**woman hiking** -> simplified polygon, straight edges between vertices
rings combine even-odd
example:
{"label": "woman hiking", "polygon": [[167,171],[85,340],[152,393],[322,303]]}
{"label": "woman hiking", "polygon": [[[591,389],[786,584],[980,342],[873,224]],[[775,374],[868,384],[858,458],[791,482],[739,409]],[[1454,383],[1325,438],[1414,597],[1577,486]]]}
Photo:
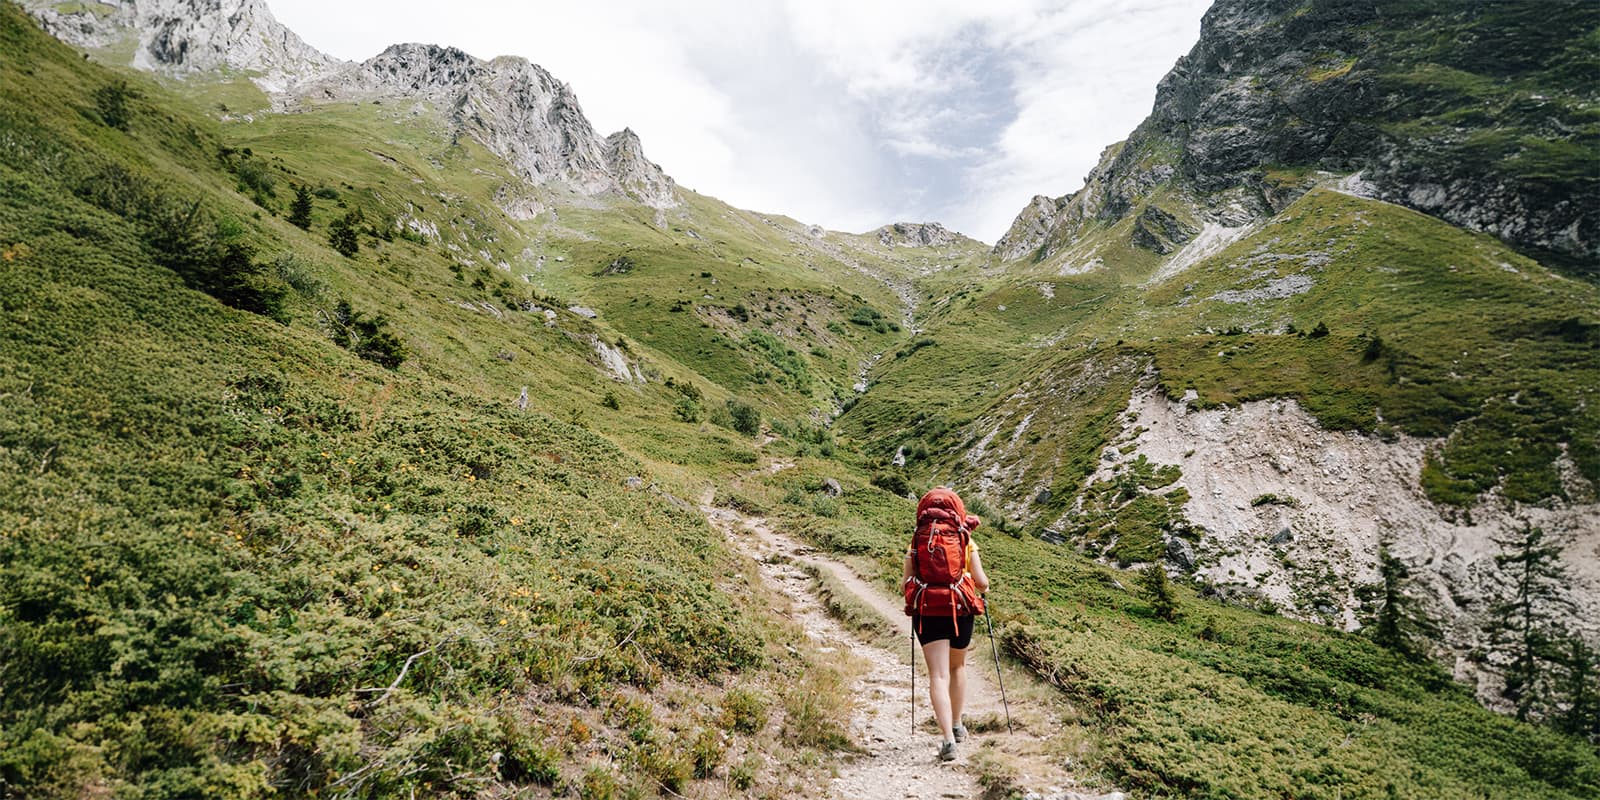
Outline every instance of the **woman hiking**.
{"label": "woman hiking", "polygon": [[967,514],[961,499],[953,490],[940,485],[923,496],[918,505],[915,532],[904,562],[904,594],[916,639],[920,643],[927,665],[930,700],[943,740],[937,757],[943,762],[955,759],[957,743],[966,739],[967,731],[961,720],[966,690],[966,654],[974,628],[975,615],[983,612],[983,595],[990,585],[970,533],[981,523],[977,517]]}

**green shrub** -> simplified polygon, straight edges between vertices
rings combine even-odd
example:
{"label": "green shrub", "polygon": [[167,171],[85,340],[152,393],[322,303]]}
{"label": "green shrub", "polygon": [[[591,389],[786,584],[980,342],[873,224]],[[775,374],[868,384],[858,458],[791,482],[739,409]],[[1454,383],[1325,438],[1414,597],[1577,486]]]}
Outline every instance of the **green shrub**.
{"label": "green shrub", "polygon": [[911,493],[911,487],[902,472],[895,470],[882,470],[874,473],[870,480],[873,485],[897,496],[905,496]]}
{"label": "green shrub", "polygon": [[767,705],[757,693],[746,689],[731,689],[723,695],[719,719],[725,729],[749,735],[756,734],[765,727],[768,717]]}
{"label": "green shrub", "polygon": [[96,110],[103,122],[109,127],[124,131],[128,130],[131,114],[128,104],[129,100],[135,100],[143,97],[141,92],[129,86],[126,81],[117,80],[97,88],[92,94]]}
{"label": "green shrub", "polygon": [[353,209],[330,224],[328,240],[331,247],[345,257],[352,258],[358,254],[360,247],[358,237],[359,226],[362,221],[362,212],[358,209]]}
{"label": "green shrub", "polygon": [[578,792],[579,800],[613,800],[616,796],[618,789],[616,778],[612,770],[606,766],[596,764],[585,770]]}
{"label": "green shrub", "polygon": [[681,397],[674,403],[673,412],[674,416],[681,421],[688,423],[698,423],[704,418],[703,410],[697,402],[687,397]]}
{"label": "green shrub", "polygon": [[652,740],[641,744],[636,751],[635,757],[641,773],[652,785],[674,794],[680,794],[694,775],[694,767],[689,755],[668,744]]}
{"label": "green shrub", "polygon": [[758,762],[752,754],[739,764],[730,767],[728,778],[733,788],[739,791],[747,791],[754,785],[757,771]]}
{"label": "green shrub", "polygon": [[725,749],[721,732],[713,728],[707,728],[700,731],[692,743],[690,750],[694,778],[711,778],[716,768],[721,765]]}
{"label": "green shrub", "polygon": [[1285,495],[1279,495],[1272,493],[1267,493],[1254,497],[1251,502],[1251,507],[1259,507],[1265,505],[1276,505],[1297,508],[1300,504],[1295,498]]}
{"label": "green shrub", "polygon": [[854,324],[866,327],[872,327],[881,323],[883,317],[882,313],[868,306],[863,305],[853,309],[849,318],[849,321]]}
{"label": "green shrub", "polygon": [[288,322],[285,302],[289,289],[269,268],[253,261],[254,251],[240,239],[240,229],[236,221],[212,218],[199,201],[180,198],[146,174],[112,162],[92,167],[73,187],[78,197],[126,218],[139,230],[141,240],[152,261],[177,273],[189,287],[207,293],[227,305]]}
{"label": "green shrub", "polygon": [[362,358],[373,362],[392,370],[404,363],[408,355],[405,345],[388,328],[388,321],[383,315],[369,316],[355,310],[347,300],[341,299],[329,317],[334,341]]}
{"label": "green shrub", "polygon": [[726,426],[738,432],[748,436],[754,436],[760,432],[761,422],[761,414],[754,406],[744,401],[734,398],[729,398],[726,402],[727,417],[728,421]]}

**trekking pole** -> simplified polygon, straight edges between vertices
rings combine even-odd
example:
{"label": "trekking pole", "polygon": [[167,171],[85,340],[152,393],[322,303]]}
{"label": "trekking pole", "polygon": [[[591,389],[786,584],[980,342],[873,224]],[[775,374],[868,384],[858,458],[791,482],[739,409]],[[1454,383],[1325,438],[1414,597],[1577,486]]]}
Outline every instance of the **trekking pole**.
{"label": "trekking pole", "polygon": [[985,595],[984,612],[986,625],[991,643],[991,648],[994,658],[997,676],[997,681],[1001,691],[1003,706],[1006,714],[1008,734],[1012,733],[1012,724],[1009,712],[1009,706],[1004,687],[998,657],[997,646],[994,637],[992,625],[988,609],[988,605]]}
{"label": "trekking pole", "polygon": [[916,735],[915,717],[916,694],[915,689],[915,656],[916,648],[915,617],[911,623],[911,639],[910,662],[911,682],[910,702],[911,734]]}

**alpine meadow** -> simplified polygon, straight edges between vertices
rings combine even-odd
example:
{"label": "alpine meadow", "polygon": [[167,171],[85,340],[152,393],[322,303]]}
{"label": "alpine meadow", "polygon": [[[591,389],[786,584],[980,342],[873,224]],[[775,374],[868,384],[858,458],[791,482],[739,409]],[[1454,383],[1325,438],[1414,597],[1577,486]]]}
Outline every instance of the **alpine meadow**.
{"label": "alpine meadow", "polygon": [[[320,53],[271,16],[266,0],[0,1],[0,798],[760,797],[1209,798],[1593,798],[1600,795],[1600,7],[1592,0],[1215,0],[1142,124],[1105,149],[1083,184],[1033,198],[994,246],[932,222],[894,222],[855,234],[732,205],[677,184],[633,130],[596,133],[570,86],[526,58],[400,43],[359,64]],[[950,765],[934,761],[936,732],[898,597],[918,496],[950,485],[977,516],[991,611],[972,641],[972,739]]]}

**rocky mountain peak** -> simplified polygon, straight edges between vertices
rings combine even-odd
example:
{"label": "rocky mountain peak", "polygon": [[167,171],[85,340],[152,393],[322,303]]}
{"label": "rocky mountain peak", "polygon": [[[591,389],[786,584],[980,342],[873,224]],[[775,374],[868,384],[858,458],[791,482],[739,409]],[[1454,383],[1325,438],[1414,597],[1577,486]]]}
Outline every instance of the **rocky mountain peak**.
{"label": "rocky mountain peak", "polygon": [[1060,209],[1067,198],[1054,199],[1043,195],[1035,195],[1014,221],[1008,230],[996,243],[993,251],[1005,260],[1015,260],[1040,251],[1058,220]]}
{"label": "rocky mountain peak", "polygon": [[1308,189],[1317,173],[1359,177],[1363,193],[1493,235],[1594,275],[1600,263],[1600,219],[1592,211],[1597,192],[1592,151],[1581,144],[1600,130],[1587,116],[1600,98],[1595,82],[1582,78],[1590,68],[1587,41],[1600,26],[1600,7],[1591,3],[1485,4],[1418,3],[1399,7],[1357,3],[1306,4],[1297,0],[1217,0],[1204,16],[1198,41],[1160,82],[1152,112],[1110,160],[1103,160],[1043,236],[1037,232],[1046,216],[1035,203],[1024,209],[996,253],[1011,259],[1069,246],[1087,222],[1113,223],[1135,213],[1163,186],[1186,198],[1195,219],[1234,227],[1275,213]]}
{"label": "rocky mountain peak", "polygon": [[250,73],[257,84],[271,92],[282,92],[299,83],[317,79],[341,67],[343,63],[311,47],[273,17],[264,0],[119,0],[97,3],[57,3],[44,0],[27,0],[24,4],[49,32],[74,46],[105,50],[133,38],[136,42],[130,64],[141,69],[181,75],[227,68]]}
{"label": "rocky mountain peak", "polygon": [[485,61],[453,47],[410,43],[391,46],[375,57],[326,78],[300,94],[303,100],[354,100],[374,98],[424,99],[440,108],[460,134],[468,136],[505,160],[525,181],[536,186],[561,185],[589,196],[615,191],[658,209],[677,204],[673,181],[643,155],[642,145],[631,131],[617,143],[597,135],[571,87],[525,58],[504,55]]}
{"label": "rocky mountain peak", "polygon": [[645,157],[640,139],[630,127],[606,137],[604,150],[606,162],[612,175],[627,193],[655,208],[666,208],[676,205],[673,180],[663,173],[659,166],[650,161]]}
{"label": "rocky mountain peak", "polygon": [[133,38],[138,40],[131,66],[171,74],[193,74],[224,69],[253,73],[256,84],[275,95],[280,106],[319,101],[388,98],[424,100],[437,106],[458,130],[504,159],[521,178],[536,186],[559,184],[589,196],[615,192],[659,209],[677,205],[675,183],[645,157],[638,137],[628,130],[607,140],[594,131],[571,88],[525,58],[507,55],[484,61],[454,47],[420,43],[395,44],[359,65],[340,61],[315,50],[273,18],[264,0],[121,0],[109,3],[62,3],[28,0],[26,6],[50,33],[77,47],[105,50]]}
{"label": "rocky mountain peak", "polygon": [[377,94],[392,94],[434,99],[453,93],[466,84],[479,65],[479,60],[459,49],[419,43],[393,44],[376,56],[340,74],[336,80],[350,87]]}
{"label": "rocky mountain peak", "polygon": [[917,223],[898,222],[879,228],[876,232],[880,243],[887,246],[925,247],[929,246],[934,247],[946,246],[955,243],[962,235],[947,229],[937,222]]}

